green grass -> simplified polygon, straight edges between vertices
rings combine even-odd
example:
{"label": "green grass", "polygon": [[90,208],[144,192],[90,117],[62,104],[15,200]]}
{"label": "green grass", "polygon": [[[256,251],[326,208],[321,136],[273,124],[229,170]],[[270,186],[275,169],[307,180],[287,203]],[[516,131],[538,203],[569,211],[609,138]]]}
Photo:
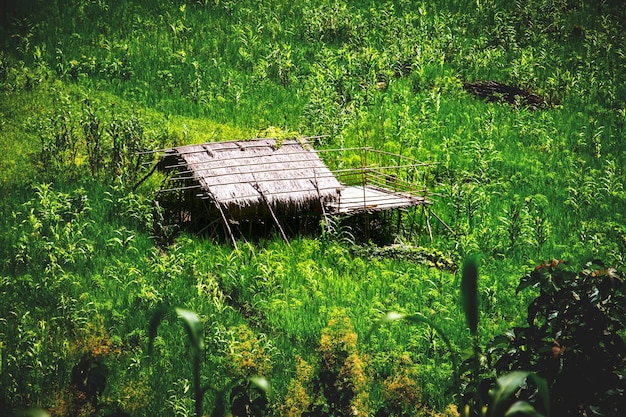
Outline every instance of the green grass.
{"label": "green grass", "polygon": [[[274,387],[269,403],[275,416],[284,402],[299,358],[317,364],[321,334],[339,311],[351,319],[370,378],[370,412],[383,405],[383,380],[398,373],[401,362],[422,388],[422,403],[441,412],[451,401],[452,361],[443,342],[428,325],[407,327],[397,323],[364,340],[373,323],[386,312],[421,313],[443,330],[459,351],[472,345],[460,304],[460,275],[407,259],[371,258],[342,238],[302,237],[292,240],[292,250],[276,237],[233,249],[226,244],[185,234],[164,249],[152,237],[155,211],[152,206],[161,178],[153,177],[131,194],[131,188],[151,165],[136,167],[135,151],[187,143],[250,138],[271,131],[330,136],[319,139],[318,148],[369,146],[435,163],[423,176],[434,201],[432,209],[454,232],[430,216],[434,241],[425,233],[407,238],[407,243],[436,249],[459,265],[467,254],[480,253],[481,343],[522,322],[529,297],[514,294],[518,279],[542,259],[565,258],[577,266],[594,257],[624,269],[626,246],[624,177],[626,104],[624,9],[611,2],[546,1],[518,2],[483,1],[411,2],[400,0],[357,5],[333,1],[190,1],[174,4],[149,1],[32,1],[17,4],[0,14],[0,255],[0,410],[38,406],[69,415],[71,369],[85,353],[94,355],[111,370],[100,402],[136,415],[188,415],[194,407],[185,388],[192,374],[183,330],[173,314],[159,329],[152,361],[145,359],[148,322],[162,303],[195,311],[202,322],[206,345],[202,381],[221,388],[262,369]],[[480,100],[463,91],[463,81],[495,80],[526,88],[549,99],[551,105],[539,110]],[[88,120],[98,120],[101,146],[96,153],[85,132]],[[215,405],[215,396],[205,396],[205,412]],[[77,210],[81,194],[89,208]],[[255,351],[251,367],[240,365]],[[127,153],[117,162],[116,145]]]}

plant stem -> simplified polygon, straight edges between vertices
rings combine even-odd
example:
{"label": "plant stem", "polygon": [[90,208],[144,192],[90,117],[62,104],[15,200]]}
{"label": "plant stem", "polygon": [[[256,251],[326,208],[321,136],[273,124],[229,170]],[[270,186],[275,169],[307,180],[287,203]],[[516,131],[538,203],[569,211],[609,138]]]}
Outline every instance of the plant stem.
{"label": "plant stem", "polygon": [[200,352],[198,349],[194,349],[193,367],[194,367],[193,371],[195,404],[195,413],[196,417],[202,417],[202,399],[203,395],[202,390],[200,384]]}

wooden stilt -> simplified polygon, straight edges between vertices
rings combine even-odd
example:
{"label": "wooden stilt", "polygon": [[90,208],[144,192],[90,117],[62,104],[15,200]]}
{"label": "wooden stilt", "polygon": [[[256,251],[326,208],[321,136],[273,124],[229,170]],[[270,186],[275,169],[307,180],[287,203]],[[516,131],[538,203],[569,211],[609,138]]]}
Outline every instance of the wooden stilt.
{"label": "wooden stilt", "polygon": [[215,224],[217,221],[218,220],[214,220],[209,223],[201,229],[198,231],[198,235],[200,235],[206,231],[210,229],[211,229],[210,236],[213,237],[215,232]]}
{"label": "wooden stilt", "polygon": [[238,248],[236,240],[233,234],[228,221],[222,208],[220,203],[216,202],[215,203],[215,204],[219,211],[226,229],[231,239],[231,241],[235,250],[238,250]]}
{"label": "wooden stilt", "polygon": [[151,170],[139,181],[132,187],[132,191],[136,191],[136,189],[152,175],[153,175],[159,166],[159,164],[157,163],[155,163]]}
{"label": "wooden stilt", "polygon": [[325,209],[324,203],[320,192],[319,187],[316,176],[313,182],[313,183],[316,189],[321,208],[321,210],[324,222],[324,227],[326,227],[327,223],[327,215]]}
{"label": "wooden stilt", "polygon": [[396,231],[396,235],[400,235],[400,231],[402,223],[402,210],[401,208],[397,210],[398,214],[397,224]]}
{"label": "wooden stilt", "polygon": [[[235,250],[239,250],[235,238],[230,227],[229,223],[223,210],[220,203],[215,200],[216,199],[212,197],[211,199],[214,204],[220,213],[225,228],[227,232],[228,233],[232,243]],[[203,203],[204,205],[206,200],[202,199]],[[205,204],[205,207],[208,213],[208,209]]]}
{"label": "wooden stilt", "polygon": [[273,210],[270,204],[265,195],[262,191],[258,183],[253,184],[253,186],[259,193],[262,197],[272,217],[280,232],[282,237],[289,247],[291,248],[290,242],[289,241],[284,231]]}
{"label": "wooden stilt", "polygon": [[432,214],[442,225],[454,235],[456,236],[456,232],[451,228],[438,216],[431,210],[427,211]]}
{"label": "wooden stilt", "polygon": [[415,223],[416,211],[418,210],[412,209],[411,210],[412,214],[411,219],[409,231],[409,236],[412,236],[413,234],[413,230]]}

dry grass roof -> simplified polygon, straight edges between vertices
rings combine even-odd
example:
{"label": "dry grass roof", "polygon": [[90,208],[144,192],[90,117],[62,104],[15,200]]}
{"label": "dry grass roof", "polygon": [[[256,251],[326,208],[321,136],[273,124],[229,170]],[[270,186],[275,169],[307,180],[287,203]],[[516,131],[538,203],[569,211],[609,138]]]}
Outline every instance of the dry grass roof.
{"label": "dry grass roof", "polygon": [[174,179],[194,183],[201,190],[200,195],[223,207],[233,209],[270,204],[274,207],[278,206],[296,208],[310,205],[314,202],[319,205],[320,200],[330,201],[337,198],[341,185],[314,150],[297,140],[279,140],[267,138],[243,141],[218,142],[184,146],[167,149],[161,163],[162,168],[168,170],[177,170],[177,175]]}

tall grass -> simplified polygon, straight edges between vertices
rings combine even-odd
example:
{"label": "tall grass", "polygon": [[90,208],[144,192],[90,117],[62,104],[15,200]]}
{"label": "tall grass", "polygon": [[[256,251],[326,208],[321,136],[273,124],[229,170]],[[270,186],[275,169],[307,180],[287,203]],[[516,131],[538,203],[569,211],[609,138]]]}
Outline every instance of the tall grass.
{"label": "tall grass", "polygon": [[[434,241],[425,233],[399,243],[435,248],[457,265],[469,253],[485,253],[478,290],[482,308],[480,343],[520,322],[524,305],[531,299],[515,295],[513,281],[538,261],[555,257],[581,262],[594,257],[623,268],[626,250],[624,220],[624,107],[624,8],[610,2],[544,1],[519,2],[481,1],[412,2],[401,0],[359,4],[322,0],[304,2],[229,0],[177,2],[32,0],[0,11],[0,203],[0,338],[0,411],[39,405],[61,415],[89,411],[90,405],[71,384],[72,368],[86,358],[109,369],[105,390],[97,397],[103,413],[123,410],[134,415],[188,415],[193,411],[184,333],[180,326],[162,326],[153,343],[158,360],[147,366],[144,351],[150,314],[162,303],[196,312],[203,327],[205,347],[201,379],[221,390],[252,372],[243,363],[265,370],[274,390],[271,400],[276,414],[302,362],[315,363],[321,336],[339,310],[349,318],[372,377],[372,409],[385,403],[383,381],[410,375],[422,388],[421,402],[440,411],[455,400],[449,390],[453,373],[448,352],[434,326],[449,336],[452,347],[461,350],[472,345],[458,300],[459,275],[401,257],[378,258],[346,239],[296,238],[290,250],[279,238],[241,245],[238,251],[222,243],[183,234],[165,248],[155,238],[155,196],[161,180],[156,176],[132,191],[144,166],[133,151],[185,143],[253,137],[266,130],[328,135],[314,144],[320,148],[368,146],[435,163],[423,176],[433,201],[432,210],[449,228],[430,215]],[[463,90],[463,82],[493,79],[521,87],[545,97],[551,105],[539,110],[477,99]],[[395,323],[363,342],[372,322],[388,311],[421,314],[434,324],[408,330]],[[328,164],[354,164],[346,154]],[[205,399],[205,410],[216,405]]]}

